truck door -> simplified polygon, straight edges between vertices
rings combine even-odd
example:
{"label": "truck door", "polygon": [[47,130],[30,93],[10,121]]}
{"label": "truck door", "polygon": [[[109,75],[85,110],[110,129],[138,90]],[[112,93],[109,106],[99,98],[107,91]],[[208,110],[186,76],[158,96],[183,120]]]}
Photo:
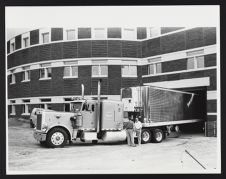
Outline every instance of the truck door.
{"label": "truck door", "polygon": [[94,129],[96,125],[96,119],[95,121],[96,115],[96,104],[94,102],[90,102],[88,103],[84,103],[82,109],[81,114],[82,112],[83,120],[83,127],[81,128],[88,129]]}

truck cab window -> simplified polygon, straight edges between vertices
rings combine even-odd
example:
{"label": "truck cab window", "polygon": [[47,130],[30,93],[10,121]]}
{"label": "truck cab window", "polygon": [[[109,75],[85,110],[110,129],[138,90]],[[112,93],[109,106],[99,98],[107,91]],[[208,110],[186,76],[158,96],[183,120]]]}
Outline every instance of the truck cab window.
{"label": "truck cab window", "polygon": [[82,111],[89,111],[89,104],[85,103],[83,105]]}
{"label": "truck cab window", "polygon": [[92,104],[92,109],[93,113],[95,109],[95,105],[93,104]]}
{"label": "truck cab window", "polygon": [[76,103],[72,103],[71,108],[71,109],[74,113],[77,108],[79,111],[81,110],[82,102],[74,102]]}

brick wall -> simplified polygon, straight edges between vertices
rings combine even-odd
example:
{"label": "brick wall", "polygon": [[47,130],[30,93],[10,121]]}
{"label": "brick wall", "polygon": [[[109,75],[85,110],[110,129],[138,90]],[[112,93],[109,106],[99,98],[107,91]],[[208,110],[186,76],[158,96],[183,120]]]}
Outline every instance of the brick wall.
{"label": "brick wall", "polygon": [[108,54],[107,49],[107,41],[105,40],[94,40],[96,41],[92,41],[92,57],[107,57],[107,52]]}
{"label": "brick wall", "polygon": [[108,91],[109,95],[118,95],[120,94],[121,82],[121,66],[119,65],[112,65],[108,67],[108,84],[109,86]]}

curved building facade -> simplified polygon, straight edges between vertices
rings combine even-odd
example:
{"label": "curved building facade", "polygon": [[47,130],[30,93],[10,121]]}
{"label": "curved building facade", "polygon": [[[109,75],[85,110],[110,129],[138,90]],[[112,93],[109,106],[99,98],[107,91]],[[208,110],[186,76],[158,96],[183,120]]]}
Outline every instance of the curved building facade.
{"label": "curved building facade", "polygon": [[10,118],[14,116],[28,118],[30,110],[35,107],[45,108],[62,111],[68,111],[70,107],[70,97],[81,96],[81,83],[85,88],[85,98],[93,97],[97,95],[97,81],[102,78],[101,89],[102,97],[110,99],[120,99],[120,89],[124,87],[143,85],[151,85],[196,92],[200,94],[206,101],[206,105],[201,108],[206,111],[206,120],[207,136],[211,136],[216,135],[214,128],[217,115],[217,109],[216,105],[217,101],[217,68],[216,27],[197,27],[193,28],[165,27],[160,28],[152,27],[123,28],[119,27],[99,28],[80,27],[76,28],[48,28],[36,29],[19,35],[11,39],[7,43],[7,65],[8,87],[8,114]]}

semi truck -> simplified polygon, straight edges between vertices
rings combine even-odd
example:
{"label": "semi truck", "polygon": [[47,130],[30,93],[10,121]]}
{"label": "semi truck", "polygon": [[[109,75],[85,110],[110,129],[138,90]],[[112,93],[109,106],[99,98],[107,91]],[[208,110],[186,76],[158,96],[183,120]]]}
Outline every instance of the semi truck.
{"label": "semi truck", "polygon": [[101,99],[100,93],[101,87],[101,81],[98,81],[98,93],[97,98],[91,99],[84,99],[84,87],[82,84],[82,94],[80,98],[75,98],[71,103],[71,111],[67,112],[43,110],[39,113],[38,113],[33,135],[35,139],[43,145],[53,148],[64,147],[68,141],[71,142],[79,139],[83,142],[90,141],[93,143],[100,141],[114,142],[121,141],[126,141],[126,132],[123,126],[127,119],[138,117],[142,124],[142,132],[141,136],[142,143],[147,143],[151,141],[160,142],[173,130],[179,131],[178,125],[182,124],[199,122],[203,120],[192,115],[194,104],[196,94],[172,90],[149,86],[141,86],[121,89],[121,100],[117,101],[104,99]]}

